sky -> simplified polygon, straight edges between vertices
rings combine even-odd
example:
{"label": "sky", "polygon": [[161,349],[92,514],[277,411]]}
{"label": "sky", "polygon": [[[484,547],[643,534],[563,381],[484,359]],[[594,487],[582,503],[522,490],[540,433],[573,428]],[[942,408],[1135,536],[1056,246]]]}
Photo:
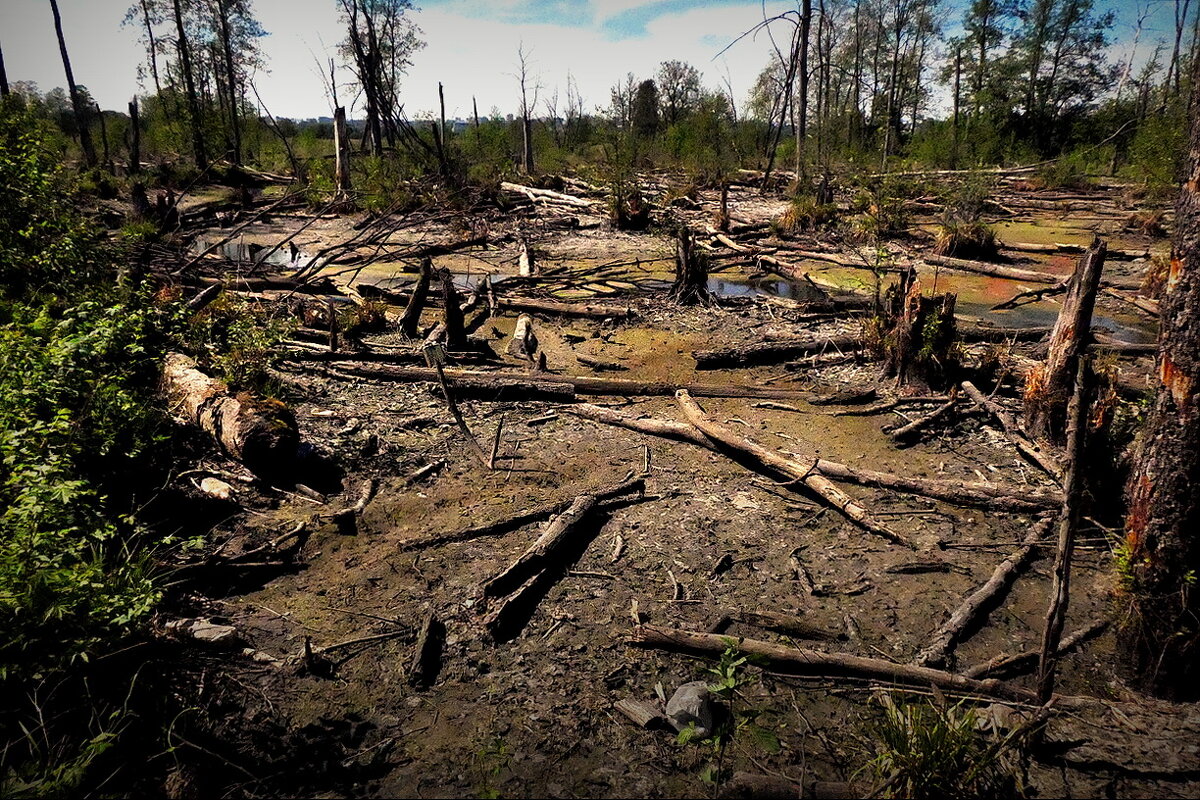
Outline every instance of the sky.
{"label": "sky", "polygon": [[[406,111],[414,118],[429,114],[437,107],[437,82],[444,83],[448,118],[468,118],[476,96],[481,115],[517,111],[517,48],[524,48],[545,100],[557,90],[561,109],[570,72],[589,112],[609,104],[609,89],[630,71],[640,78],[652,76],[661,61],[680,58],[701,70],[705,84],[716,88],[728,80],[740,104],[772,52],[768,38],[745,39],[718,56],[736,37],[768,14],[797,7],[793,0],[420,0],[414,18],[427,45],[416,54],[403,90]],[[260,95],[273,115],[302,118],[330,115],[330,105],[318,65],[335,56],[341,33],[335,0],[254,0],[254,9],[268,35],[260,43],[268,70],[255,76]],[[76,81],[88,87],[103,107],[122,110],[135,92],[140,92],[138,68],[145,58],[136,27],[121,27],[124,14],[132,0],[58,0]],[[32,80],[44,91],[66,83],[56,41],[49,0],[0,0],[0,41],[10,82]],[[1097,7],[1116,11],[1114,56],[1127,57],[1139,4],[1150,9],[1135,64],[1149,54],[1156,39],[1173,37],[1173,0],[1096,0]],[[953,30],[964,0],[945,0],[943,27]]]}

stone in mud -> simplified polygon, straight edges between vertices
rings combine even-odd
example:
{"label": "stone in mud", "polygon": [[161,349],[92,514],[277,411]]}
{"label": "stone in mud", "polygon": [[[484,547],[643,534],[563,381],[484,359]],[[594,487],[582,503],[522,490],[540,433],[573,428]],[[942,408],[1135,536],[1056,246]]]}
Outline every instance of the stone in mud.
{"label": "stone in mud", "polygon": [[672,725],[678,731],[683,731],[694,721],[696,731],[695,738],[702,739],[712,734],[713,717],[710,692],[705,681],[694,681],[682,685],[675,691],[666,706],[666,714]]}

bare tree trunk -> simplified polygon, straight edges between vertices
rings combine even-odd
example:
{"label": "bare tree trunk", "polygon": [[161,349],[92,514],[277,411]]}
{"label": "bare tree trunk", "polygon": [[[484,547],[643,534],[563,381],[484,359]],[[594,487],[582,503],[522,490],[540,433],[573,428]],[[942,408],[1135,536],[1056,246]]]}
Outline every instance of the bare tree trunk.
{"label": "bare tree trunk", "polygon": [[1190,142],[1183,185],[1176,206],[1176,228],[1166,292],[1163,296],[1158,361],[1159,387],[1141,435],[1127,489],[1129,499],[1123,579],[1128,616],[1124,626],[1122,646],[1138,682],[1159,694],[1195,696],[1200,668],[1197,645],[1200,640],[1200,595],[1193,583],[1200,568],[1200,386],[1200,112],[1200,80],[1193,85]]}
{"label": "bare tree trunk", "polygon": [[141,172],[140,152],[140,128],[139,103],[135,96],[130,102],[128,108],[130,119],[130,130],[131,136],[130,155],[128,171],[132,176]]}
{"label": "bare tree trunk", "polygon": [[150,17],[149,0],[141,0],[144,24],[147,32],[150,67],[155,86],[156,98],[161,97],[162,91],[159,75],[157,57],[157,43]]}
{"label": "bare tree trunk", "polygon": [[95,112],[99,121],[101,134],[104,163],[110,174],[114,174],[115,170],[111,155],[107,133],[107,128],[103,113],[98,103],[94,103]]}
{"label": "bare tree trunk", "polygon": [[812,11],[811,0],[802,0],[802,8],[800,24],[800,34],[798,71],[799,77],[798,102],[798,124],[796,130],[796,176],[802,181],[807,180],[807,163],[806,152],[809,75],[808,67],[809,37],[811,29]]}
{"label": "bare tree trunk", "polygon": [[65,41],[57,0],[51,0],[51,5],[60,52],[65,71],[74,114],[79,133],[81,148],[83,152],[85,165],[90,168],[96,165],[96,153],[92,142],[87,112],[75,81]]}
{"label": "bare tree trunk", "polygon": [[2,47],[0,47],[0,97],[8,96],[10,92],[8,81],[4,63]]}
{"label": "bare tree trunk", "polygon": [[961,44],[955,47],[954,64],[953,107],[953,147],[950,158],[950,169],[957,169],[960,144],[960,108],[961,98],[960,87],[961,83],[962,61]]}
{"label": "bare tree trunk", "polygon": [[350,171],[350,141],[346,124],[346,112],[344,107],[339,106],[335,110],[334,126],[335,160],[335,172],[336,194],[343,199],[349,196],[352,189]]}
{"label": "bare tree trunk", "polygon": [[799,57],[800,37],[800,30],[798,25],[793,36],[792,46],[784,83],[782,90],[782,100],[779,118],[779,125],[775,132],[769,148],[767,165],[764,172],[763,191],[767,190],[777,150],[785,123],[788,118],[788,110],[791,99]]}
{"label": "bare tree trunk", "polygon": [[231,38],[228,17],[228,0],[219,0],[217,7],[221,32],[221,43],[225,65],[233,150],[233,163],[239,167],[242,162],[242,147],[236,84],[236,74],[234,70]]}
{"label": "bare tree trunk", "polygon": [[201,170],[207,169],[208,161],[204,141],[202,116],[193,73],[190,49],[186,36],[180,0],[172,0],[178,40],[177,45],[181,62],[189,110],[193,147],[193,152],[197,167]]}

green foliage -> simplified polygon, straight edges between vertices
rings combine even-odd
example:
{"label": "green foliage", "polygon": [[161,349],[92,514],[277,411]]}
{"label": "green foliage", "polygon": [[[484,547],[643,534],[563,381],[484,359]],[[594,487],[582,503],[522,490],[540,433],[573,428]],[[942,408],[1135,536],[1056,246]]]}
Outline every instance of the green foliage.
{"label": "green foliage", "polygon": [[961,701],[952,705],[940,697],[933,701],[896,702],[885,695],[883,716],[870,726],[869,733],[875,741],[876,755],[862,770],[887,786],[879,796],[901,798],[1005,798],[1016,796],[1016,772],[1012,756],[1017,734],[985,736],[979,729],[979,718],[974,710]]}
{"label": "green foliage", "polygon": [[1170,108],[1165,113],[1146,117],[1139,126],[1128,151],[1129,164],[1124,172],[1128,177],[1143,181],[1151,188],[1166,187],[1171,191],[1175,191],[1187,149],[1187,129],[1186,116],[1179,104]]}
{"label": "green foliage", "polygon": [[274,348],[289,335],[294,325],[277,310],[224,292],[212,303],[191,319],[181,335],[188,350],[198,354],[202,366],[221,375],[233,390],[267,391],[271,389],[269,371],[279,357]]}

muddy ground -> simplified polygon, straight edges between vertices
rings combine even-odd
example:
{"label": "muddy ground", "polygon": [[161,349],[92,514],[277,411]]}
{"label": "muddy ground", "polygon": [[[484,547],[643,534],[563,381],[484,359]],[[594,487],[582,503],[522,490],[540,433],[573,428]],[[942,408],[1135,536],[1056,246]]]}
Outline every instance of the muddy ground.
{"label": "muddy ground", "polygon": [[[467,424],[486,447],[503,420],[496,470],[487,469],[468,446],[435,385],[354,377],[334,364],[283,364],[303,440],[341,475],[304,478],[322,497],[312,499],[292,485],[264,491],[238,486],[237,505],[209,532],[212,545],[237,554],[308,520],[313,532],[297,556],[301,569],[259,574],[185,598],[188,613],[235,627],[245,644],[279,663],[228,655],[208,662],[206,711],[213,738],[193,765],[171,773],[188,790],[236,795],[606,797],[683,797],[714,792],[701,778],[715,751],[697,743],[678,744],[673,731],[639,729],[613,708],[627,697],[652,702],[689,680],[710,679],[712,662],[627,645],[635,620],[705,632],[731,611],[773,610],[795,614],[828,634],[822,641],[798,641],[737,622],[726,633],[908,663],[932,633],[1021,541],[1034,517],[968,508],[878,489],[846,486],[847,492],[918,545],[917,553],[873,536],[803,491],[777,483],[709,450],[584,420],[550,402],[461,400]],[[816,336],[860,330],[852,318],[796,322],[813,292],[739,263],[712,273],[713,303],[684,309],[665,300],[674,246],[667,228],[630,234],[607,229],[599,205],[573,215],[579,226],[565,232],[544,223],[565,216],[560,206],[517,214],[542,263],[579,275],[598,265],[640,260],[600,280],[548,285],[540,294],[568,301],[591,297],[631,309],[628,320],[534,316],[535,330],[551,372],[685,383],[696,380],[811,390],[815,396],[874,389],[884,398],[904,393],[865,357],[817,368],[798,363],[700,371],[691,351],[808,332]],[[1199,791],[1200,720],[1194,707],[1151,704],[1127,691],[1116,671],[1113,634],[1108,630],[1062,661],[1058,690],[1097,701],[1054,716],[1024,778],[1037,796],[1187,797]],[[907,475],[1037,486],[1053,485],[968,403],[913,445],[899,449],[884,430],[904,415],[843,416],[848,407],[788,400],[792,410],[763,407],[754,399],[699,399],[707,413],[769,449],[810,451],[848,465]],[[795,781],[852,781],[857,793],[873,789],[871,722],[881,715],[880,687],[854,680],[789,677],[749,666],[733,712],[755,721],[733,737],[721,767]],[[430,538],[492,522],[548,501],[566,500],[644,471],[646,496],[610,503],[589,519],[560,573],[504,642],[487,635],[481,585],[533,543],[543,522],[468,541],[422,546]],[[1123,229],[1128,203],[1120,187],[1099,188],[1073,205],[1034,191],[1011,190],[1044,206],[995,221],[1002,240],[1085,243],[1099,230],[1114,247],[1162,251],[1166,244]],[[954,652],[954,670],[1038,646],[1050,590],[1051,548],[1043,547],[1003,600]],[[1076,550],[1067,632],[1113,615],[1113,531],[1090,520]],[[938,289],[958,291],[960,314],[1004,326],[1053,324],[1054,300],[1003,313],[987,308],[1032,284],[941,271]],[[435,258],[470,287],[481,273],[512,275],[517,267],[512,218],[497,215],[487,223],[494,244]],[[310,255],[350,232],[357,217],[304,220],[283,216],[248,227],[238,241],[271,245],[309,223],[294,241]],[[413,687],[408,680],[417,630],[428,611],[447,626],[441,664],[431,686]],[[1124,342],[1150,341],[1154,320],[1114,298],[1100,298],[1096,321]],[[339,280],[402,288],[413,280],[414,260],[397,257],[354,269],[329,265]],[[462,238],[462,221],[434,220],[399,231],[387,243],[396,250]],[[505,351],[517,314],[498,312],[474,333],[509,370],[529,367]],[[731,194],[734,221],[766,222],[786,206],[748,186]],[[681,420],[672,397],[588,397],[627,412]],[[822,283],[846,290],[872,290],[871,273],[800,259]],[[333,650],[329,675],[302,674],[302,651],[392,633]],[[351,503],[370,478],[380,487],[355,524],[335,523],[328,513]],[[380,353],[414,349],[400,334],[382,330],[349,345]],[[1077,257],[1020,255],[1034,268],[1069,275]],[[796,242],[767,237],[753,246],[850,248],[819,234]],[[1113,261],[1105,278],[1137,282],[1147,263]],[[921,231],[934,218],[920,216],[896,251],[926,248]],[[677,213],[702,229],[717,197],[704,193],[698,210]],[[1001,707],[982,704],[981,718],[1002,729],[1014,723]],[[1147,357],[1121,359],[1120,369],[1143,377],[1152,365]],[[1010,378],[996,397],[1016,411],[1017,394]],[[964,360],[975,364],[993,345],[969,345]],[[211,452],[200,465],[237,473]],[[807,570],[818,592],[801,589],[797,564]],[[623,367],[601,373],[577,356]],[[1037,344],[1013,344],[1025,356],[1037,356]],[[422,319],[427,329],[441,317],[432,307]],[[935,559],[945,571],[919,571]]]}

